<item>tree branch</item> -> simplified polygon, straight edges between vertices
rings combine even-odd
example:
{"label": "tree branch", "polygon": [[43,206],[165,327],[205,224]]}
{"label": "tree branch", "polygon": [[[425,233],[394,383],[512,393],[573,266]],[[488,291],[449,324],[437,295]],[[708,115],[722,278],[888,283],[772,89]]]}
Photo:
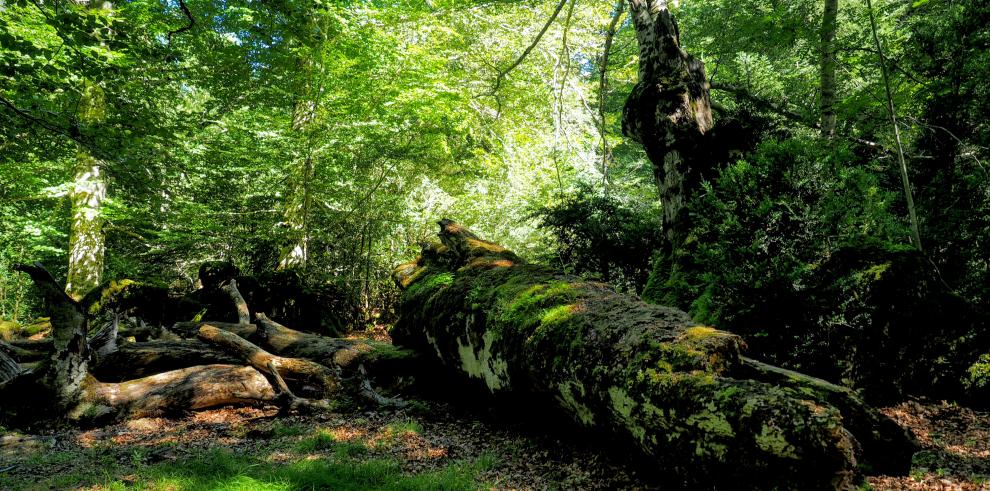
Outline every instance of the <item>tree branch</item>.
{"label": "tree branch", "polygon": [[178,0],[179,6],[185,16],[189,21],[188,25],[182,27],[176,30],[168,32],[167,37],[169,46],[171,44],[173,36],[191,30],[195,24],[195,20],[187,6],[183,0]]}
{"label": "tree branch", "polygon": [[524,61],[524,60],[537,45],[555,20],[568,0],[560,0],[555,8],[553,13],[536,36],[531,43],[512,64],[498,73],[494,86],[488,95],[495,95],[498,91],[504,78],[513,70]]}
{"label": "tree branch", "polygon": [[600,75],[599,86],[599,113],[598,124],[600,131],[600,136],[602,147],[602,173],[603,185],[607,190],[608,180],[608,164],[611,156],[607,140],[607,129],[605,125],[605,103],[608,86],[608,81],[607,76],[609,56],[610,52],[620,19],[625,10],[625,0],[617,0],[612,13],[611,20],[605,34],[605,40],[601,57],[599,64]]}

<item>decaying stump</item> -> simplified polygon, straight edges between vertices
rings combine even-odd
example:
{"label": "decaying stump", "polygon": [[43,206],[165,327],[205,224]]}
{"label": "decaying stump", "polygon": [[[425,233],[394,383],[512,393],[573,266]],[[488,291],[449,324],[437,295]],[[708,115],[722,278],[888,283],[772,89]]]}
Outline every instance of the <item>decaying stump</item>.
{"label": "decaying stump", "polygon": [[781,384],[779,371],[766,375],[746,364],[740,354],[744,346],[739,336],[694,323],[687,314],[676,309],[646,304],[634,296],[617,294],[609,287],[528,263],[501,246],[482,240],[456,223],[441,220],[440,244],[426,246],[420,258],[396,268],[394,276],[403,293],[400,319],[392,334],[396,342],[437,357],[451,371],[456,371],[495,393],[532,393],[540,403],[555,405],[585,426],[608,430],[635,443],[644,453],[687,482],[731,487],[832,488],[849,486],[857,477],[857,464],[888,472],[907,471],[913,446],[910,436],[877,412],[853,401],[851,392],[812,378],[789,377]]}

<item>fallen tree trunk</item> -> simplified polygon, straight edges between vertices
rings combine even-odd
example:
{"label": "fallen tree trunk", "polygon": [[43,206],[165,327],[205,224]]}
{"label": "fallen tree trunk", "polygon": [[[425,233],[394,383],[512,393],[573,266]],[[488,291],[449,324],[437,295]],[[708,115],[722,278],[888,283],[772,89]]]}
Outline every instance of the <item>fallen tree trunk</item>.
{"label": "fallen tree trunk", "polygon": [[122,344],[116,351],[105,356],[91,366],[91,373],[100,380],[108,382],[116,382],[199,365],[222,364],[241,364],[242,360],[198,340],[184,340],[182,341],[152,341]]}
{"label": "fallen tree trunk", "polygon": [[251,367],[224,365],[208,365],[191,367],[118,383],[100,383],[90,376],[84,386],[84,390],[78,405],[68,415],[70,419],[91,422],[103,419],[158,416],[179,411],[200,409],[231,404],[256,404],[274,401],[275,393],[268,381],[261,373]]}
{"label": "fallen tree trunk", "polygon": [[43,350],[38,350],[26,349],[22,347],[2,341],[0,341],[0,352],[1,352],[21,362],[32,361],[36,361],[48,356],[48,351],[52,350],[52,345],[48,344]]}
{"label": "fallen tree trunk", "polygon": [[29,339],[13,339],[8,341],[9,345],[31,351],[38,351],[49,352],[54,349],[54,344],[52,338],[46,338],[37,340]]}
{"label": "fallen tree trunk", "polygon": [[195,338],[198,334],[201,327],[205,325],[210,325],[233,333],[243,338],[250,338],[256,334],[258,327],[254,324],[246,324],[222,322],[212,322],[177,322],[172,326],[172,330],[184,337]]}
{"label": "fallen tree trunk", "polygon": [[361,363],[376,363],[385,360],[408,358],[412,354],[407,350],[401,350],[388,343],[365,339],[330,338],[294,330],[271,320],[263,313],[257,313],[258,338],[268,347],[281,356],[303,358],[329,366],[337,366],[343,369],[356,369]]}
{"label": "fallen tree trunk", "polygon": [[291,358],[273,355],[237,335],[210,325],[205,325],[200,328],[199,335],[200,339],[209,343],[214,344],[242,359],[257,370],[266,372],[273,369],[273,375],[278,375],[287,379],[315,384],[320,392],[321,397],[326,397],[337,392],[340,385],[339,375],[329,368],[314,362],[299,358]]}
{"label": "fallen tree trunk", "polygon": [[676,309],[646,304],[634,296],[618,294],[606,286],[528,263],[503,247],[483,240],[451,221],[440,221],[442,245],[427,246],[419,259],[397,267],[394,276],[403,293],[400,319],[392,334],[396,342],[435,356],[450,370],[460,373],[495,394],[528,393],[560,409],[585,426],[609,430],[634,442],[642,451],[687,483],[734,487],[787,488],[827,488],[851,486],[857,476],[857,464],[908,466],[913,446],[908,434],[895,425],[872,426],[885,417],[859,405],[872,419],[847,425],[844,418],[862,418],[862,413],[843,414],[841,404],[830,403],[829,397],[844,398],[838,391],[826,397],[796,381],[788,388],[764,377],[748,380],[740,354],[743,344],[739,336],[695,324],[687,314]]}
{"label": "fallen tree trunk", "polygon": [[7,355],[4,351],[0,350],[0,386],[1,386],[17,378],[23,371],[22,367],[14,359]]}

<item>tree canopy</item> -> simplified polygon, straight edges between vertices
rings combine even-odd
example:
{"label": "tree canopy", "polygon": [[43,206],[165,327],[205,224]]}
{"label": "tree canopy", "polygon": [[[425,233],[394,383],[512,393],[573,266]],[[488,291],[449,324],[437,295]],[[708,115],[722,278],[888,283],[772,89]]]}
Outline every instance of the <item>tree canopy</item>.
{"label": "tree canopy", "polygon": [[[283,282],[307,290],[305,305],[322,305],[333,330],[392,324],[402,303],[390,273],[433,241],[436,220],[448,217],[532,261],[689,313],[694,321],[733,332],[766,360],[861,390],[875,401],[894,401],[914,393],[984,404],[990,384],[990,70],[990,6],[978,0],[620,0],[616,2],[431,0],[370,1],[278,0],[0,0],[0,319],[27,324],[52,306],[13,265],[42,262],[76,302],[110,279],[134,278],[179,297],[199,287],[203,263],[226,261],[262,286]],[[194,308],[183,321],[201,320]]]}

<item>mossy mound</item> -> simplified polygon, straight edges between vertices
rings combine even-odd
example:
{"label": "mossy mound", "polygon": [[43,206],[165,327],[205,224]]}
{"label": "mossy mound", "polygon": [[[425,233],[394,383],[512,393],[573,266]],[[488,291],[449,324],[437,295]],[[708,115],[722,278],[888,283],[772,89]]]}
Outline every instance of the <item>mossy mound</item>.
{"label": "mossy mound", "polygon": [[[441,245],[428,246],[417,260],[395,268],[396,282],[404,289],[400,320],[392,334],[396,342],[436,356],[444,366],[496,394],[524,393],[534,395],[539,403],[555,405],[581,425],[602,429],[629,441],[685,483],[758,488],[830,488],[852,484],[858,463],[880,460],[857,451],[862,447],[878,450],[877,445],[859,445],[857,439],[874,443],[878,435],[844,423],[842,412],[820,394],[741,377],[743,341],[739,336],[694,323],[688,314],[673,308],[646,304],[633,296],[618,294],[603,284],[584,280],[529,263],[496,244],[482,240],[456,223],[441,221]],[[903,469],[910,459],[910,439],[894,425],[891,443],[904,447],[899,452],[886,445],[882,450],[902,456],[895,465]],[[839,388],[839,397],[853,397]]]}

